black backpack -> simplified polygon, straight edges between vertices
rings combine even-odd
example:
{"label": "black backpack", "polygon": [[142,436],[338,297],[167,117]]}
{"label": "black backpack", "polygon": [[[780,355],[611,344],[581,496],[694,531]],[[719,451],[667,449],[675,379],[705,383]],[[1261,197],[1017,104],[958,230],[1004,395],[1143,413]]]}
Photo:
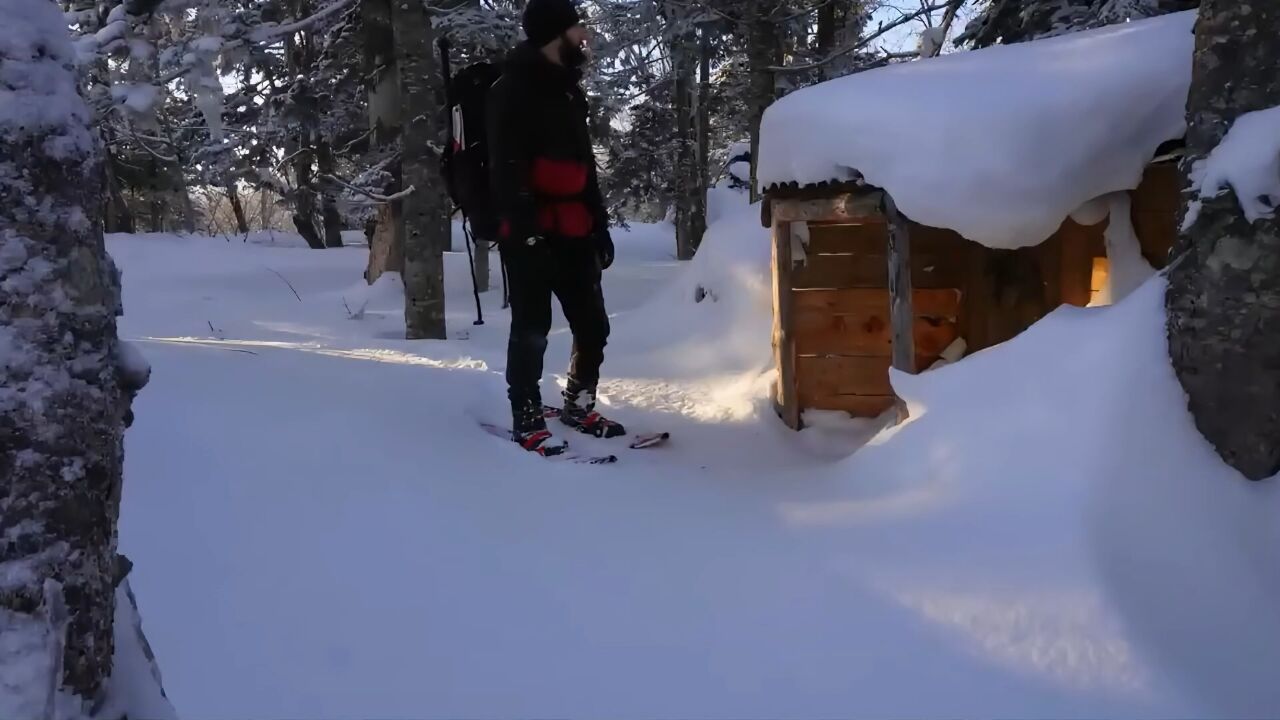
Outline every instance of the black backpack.
{"label": "black backpack", "polygon": [[450,137],[442,156],[442,170],[448,193],[456,208],[461,210],[474,235],[481,241],[492,241],[496,239],[496,226],[492,209],[489,170],[489,146],[487,141],[486,120],[487,99],[490,88],[501,76],[500,69],[491,63],[479,62],[468,66],[450,78],[446,64],[446,92],[450,109],[449,121]]}

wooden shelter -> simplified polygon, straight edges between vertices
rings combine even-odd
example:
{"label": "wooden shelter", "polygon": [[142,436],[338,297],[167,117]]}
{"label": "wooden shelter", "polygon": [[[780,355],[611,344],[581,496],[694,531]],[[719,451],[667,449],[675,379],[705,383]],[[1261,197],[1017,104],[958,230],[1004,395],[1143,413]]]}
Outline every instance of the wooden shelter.
{"label": "wooden shelter", "polygon": [[[774,405],[788,426],[799,430],[805,409],[846,411],[856,416],[875,417],[898,404],[889,382],[889,367],[912,373],[1010,339],[1062,304],[1085,306],[1105,285],[1108,265],[1104,235],[1109,219],[1088,227],[1068,218],[1051,237],[1016,250],[992,249],[966,239],[952,230],[921,225],[898,213],[888,192],[859,183],[775,186],[767,189],[762,211],[764,224],[773,231],[774,350],[778,376]],[[1177,210],[1181,202],[1176,164],[1165,161],[1149,165],[1139,186],[1131,192],[1131,219],[1144,256],[1156,269],[1164,266],[1177,231]]]}

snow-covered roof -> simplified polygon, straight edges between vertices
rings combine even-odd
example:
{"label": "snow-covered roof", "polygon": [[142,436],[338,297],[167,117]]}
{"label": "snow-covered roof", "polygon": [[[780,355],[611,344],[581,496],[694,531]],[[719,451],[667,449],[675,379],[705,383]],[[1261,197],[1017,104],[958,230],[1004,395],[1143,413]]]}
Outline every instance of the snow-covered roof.
{"label": "snow-covered roof", "polygon": [[1021,247],[1044,241],[1079,206],[1108,193],[1135,188],[1160,144],[1183,136],[1193,50],[1194,10],[1044,40],[959,53],[872,70],[802,89],[778,101],[763,115],[758,176],[763,186],[849,180],[860,175],[867,183],[887,190],[905,215],[922,224],[955,230],[968,238],[993,247]]}

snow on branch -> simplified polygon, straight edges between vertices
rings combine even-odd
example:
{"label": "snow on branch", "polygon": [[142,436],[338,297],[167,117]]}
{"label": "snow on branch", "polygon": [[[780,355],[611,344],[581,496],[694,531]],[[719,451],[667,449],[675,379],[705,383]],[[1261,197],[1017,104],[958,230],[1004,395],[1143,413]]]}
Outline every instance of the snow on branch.
{"label": "snow on branch", "polygon": [[408,196],[416,191],[416,186],[410,185],[409,187],[390,195],[385,195],[372,192],[348,182],[332,174],[321,174],[320,179],[333,182],[349,190],[380,204],[395,202]]}
{"label": "snow on branch", "polygon": [[311,15],[298,21],[282,25],[274,24],[265,25],[254,30],[250,35],[253,41],[259,43],[270,43],[311,27],[322,20],[334,14],[351,6],[355,0],[337,0]]}
{"label": "snow on branch", "polygon": [[[896,28],[937,11],[947,9],[953,2],[924,5],[919,10],[904,14],[899,18],[891,22],[879,25],[877,31],[833,52],[826,57],[811,63],[788,66],[775,66],[768,69],[775,72],[800,72],[819,68],[843,56],[864,48]],[[915,52],[908,55],[914,56]]]}
{"label": "snow on branch", "polygon": [[1280,202],[1280,106],[1270,109],[1244,114],[1237,119],[1221,142],[1205,159],[1196,162],[1191,172],[1192,188],[1197,198],[1190,205],[1182,227],[1184,233],[1198,220],[1203,200],[1220,195],[1229,187],[1235,192],[1243,213],[1250,222],[1273,217]]}

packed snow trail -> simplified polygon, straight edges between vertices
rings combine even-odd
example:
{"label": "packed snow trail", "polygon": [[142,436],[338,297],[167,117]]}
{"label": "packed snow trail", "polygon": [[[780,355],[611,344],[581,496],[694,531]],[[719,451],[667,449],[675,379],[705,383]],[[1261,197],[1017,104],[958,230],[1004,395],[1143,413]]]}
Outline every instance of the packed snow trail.
{"label": "packed snow trail", "polygon": [[[454,340],[411,343],[398,339],[402,321],[395,283],[361,288],[362,249],[319,251],[167,236],[113,236],[109,247],[125,272],[125,334],[140,342],[155,368],[129,438],[121,546],[136,563],[133,584],[171,696],[183,718],[258,717],[690,716],[711,717],[949,716],[1114,717],[1275,715],[1280,701],[1266,673],[1280,662],[1280,633],[1268,608],[1280,592],[1276,488],[1234,484],[1177,409],[1176,383],[1162,355],[1158,288],[1150,283],[1116,309],[1061,311],[1009,344],[919,378],[896,378],[915,418],[847,458],[876,428],[822,417],[818,428],[795,435],[781,426],[767,406],[769,353],[768,245],[752,210],[718,222],[692,265],[676,266],[668,227],[640,227],[619,236],[619,262],[605,277],[615,330],[606,359],[608,411],[626,423],[672,431],[670,446],[632,453],[608,468],[551,464],[478,431],[470,416],[505,420],[503,319],[496,292],[486,295],[488,324],[470,326],[465,255],[447,257]],[[559,322],[548,353],[549,370],[567,358],[568,336]],[[578,449],[592,453],[614,442],[570,436]]]}

